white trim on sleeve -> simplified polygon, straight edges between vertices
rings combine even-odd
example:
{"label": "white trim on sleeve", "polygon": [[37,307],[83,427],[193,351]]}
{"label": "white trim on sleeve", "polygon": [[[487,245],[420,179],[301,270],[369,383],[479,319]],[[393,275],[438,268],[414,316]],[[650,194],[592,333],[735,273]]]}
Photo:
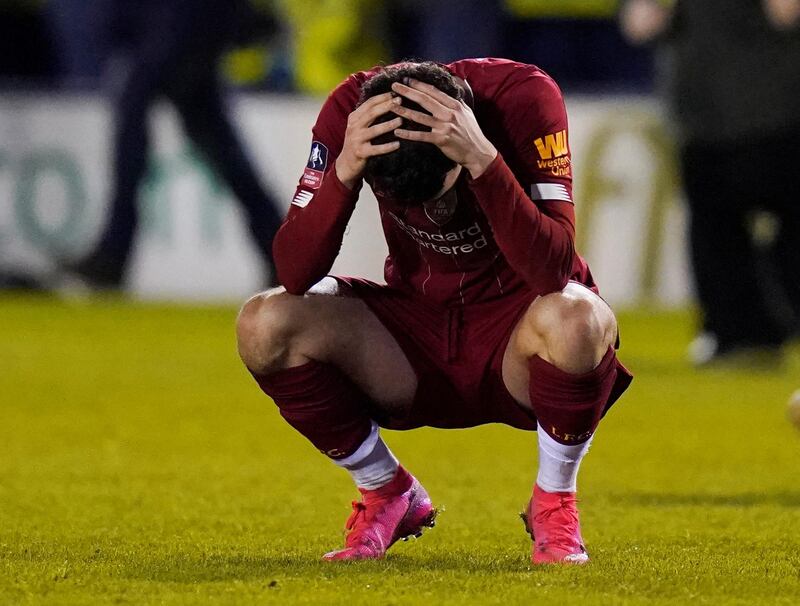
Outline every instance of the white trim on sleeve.
{"label": "white trim on sleeve", "polygon": [[314,193],[309,191],[303,190],[299,190],[295,196],[292,201],[292,204],[302,208],[306,207],[313,197]]}
{"label": "white trim on sleeve", "polygon": [[572,203],[573,202],[565,185],[553,183],[539,183],[535,184],[532,184],[530,190],[531,200],[552,200],[563,201]]}

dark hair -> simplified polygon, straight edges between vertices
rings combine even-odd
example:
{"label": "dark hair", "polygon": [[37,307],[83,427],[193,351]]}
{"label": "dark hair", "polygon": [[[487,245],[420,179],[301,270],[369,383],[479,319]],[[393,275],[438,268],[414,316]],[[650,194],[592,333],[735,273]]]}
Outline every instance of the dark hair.
{"label": "dark hair", "polygon": [[[391,132],[373,139],[373,144],[379,144],[399,140],[401,146],[393,152],[368,158],[364,173],[365,179],[376,192],[410,204],[420,203],[430,199],[442,189],[446,173],[457,165],[432,143],[400,140]],[[359,104],[370,98],[391,91],[392,83],[401,82],[406,78],[412,78],[432,85],[455,99],[462,99],[462,90],[453,76],[441,66],[432,62],[411,63],[407,62],[385,67],[363,84]],[[429,128],[403,118],[402,128],[410,130],[430,130]],[[413,101],[403,98],[402,106],[419,111],[430,113]],[[394,119],[396,115],[390,112],[375,119],[374,124]]]}

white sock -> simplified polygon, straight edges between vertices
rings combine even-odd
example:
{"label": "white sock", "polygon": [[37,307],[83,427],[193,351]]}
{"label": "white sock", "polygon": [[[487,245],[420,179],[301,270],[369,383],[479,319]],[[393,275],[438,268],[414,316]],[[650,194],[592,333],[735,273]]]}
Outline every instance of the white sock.
{"label": "white sock", "polygon": [[373,422],[370,434],[354,453],[343,459],[333,460],[337,465],[348,470],[357,486],[364,489],[373,490],[387,484],[394,478],[399,465],[398,461],[380,437],[378,425]]}
{"label": "white sock", "polygon": [[548,435],[541,425],[538,425],[538,441],[539,463],[538,473],[536,482],[540,488],[546,492],[577,492],[577,476],[581,460],[588,451],[592,438],[582,443],[574,445],[565,445],[558,442]]}

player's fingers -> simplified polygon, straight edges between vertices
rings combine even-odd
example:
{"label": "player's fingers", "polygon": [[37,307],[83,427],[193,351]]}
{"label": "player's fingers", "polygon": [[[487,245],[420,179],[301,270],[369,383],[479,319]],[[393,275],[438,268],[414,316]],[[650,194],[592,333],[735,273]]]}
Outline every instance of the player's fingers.
{"label": "player's fingers", "polygon": [[402,119],[398,117],[386,122],[372,125],[364,131],[365,139],[367,140],[371,140],[378,136],[392,131],[402,125]]}
{"label": "player's fingers", "polygon": [[452,117],[452,110],[444,106],[432,97],[425,93],[397,82],[392,85],[393,90],[404,97],[414,101],[427,110],[436,118],[442,120],[446,120]]}
{"label": "player's fingers", "polygon": [[372,156],[381,155],[394,151],[400,147],[400,141],[393,141],[389,143],[373,145],[369,144],[365,146],[364,157],[368,157]]}
{"label": "player's fingers", "polygon": [[438,142],[438,135],[432,132],[424,131],[417,131],[402,129],[395,129],[394,134],[399,138],[412,141],[420,141],[434,143]]}
{"label": "player's fingers", "polygon": [[424,92],[446,107],[453,109],[457,109],[459,106],[459,101],[448,95],[431,84],[419,81],[412,78],[408,78],[405,84],[417,90]]}
{"label": "player's fingers", "polygon": [[437,120],[432,116],[428,114],[400,106],[391,110],[396,114],[419,124],[433,128],[437,124]]}
{"label": "player's fingers", "polygon": [[[375,97],[366,102],[351,114],[348,123],[353,126],[364,127],[369,125],[378,117],[400,105],[401,99],[395,96],[391,96],[391,92]],[[373,103],[367,106],[367,103],[378,97],[384,97],[384,100],[378,103]]]}
{"label": "player's fingers", "polygon": [[369,98],[356,108],[353,113],[368,111],[372,107],[388,100],[397,96],[391,92],[386,93],[380,94]]}

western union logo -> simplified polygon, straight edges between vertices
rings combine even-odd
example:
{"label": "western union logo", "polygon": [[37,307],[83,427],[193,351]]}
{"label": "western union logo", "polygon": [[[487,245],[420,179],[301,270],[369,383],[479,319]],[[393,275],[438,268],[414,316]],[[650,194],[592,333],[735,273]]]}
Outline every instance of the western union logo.
{"label": "western union logo", "polygon": [[534,141],[541,159],[546,160],[553,158],[557,158],[568,154],[568,150],[567,133],[565,129],[554,134],[549,134],[542,138],[538,138]]}

